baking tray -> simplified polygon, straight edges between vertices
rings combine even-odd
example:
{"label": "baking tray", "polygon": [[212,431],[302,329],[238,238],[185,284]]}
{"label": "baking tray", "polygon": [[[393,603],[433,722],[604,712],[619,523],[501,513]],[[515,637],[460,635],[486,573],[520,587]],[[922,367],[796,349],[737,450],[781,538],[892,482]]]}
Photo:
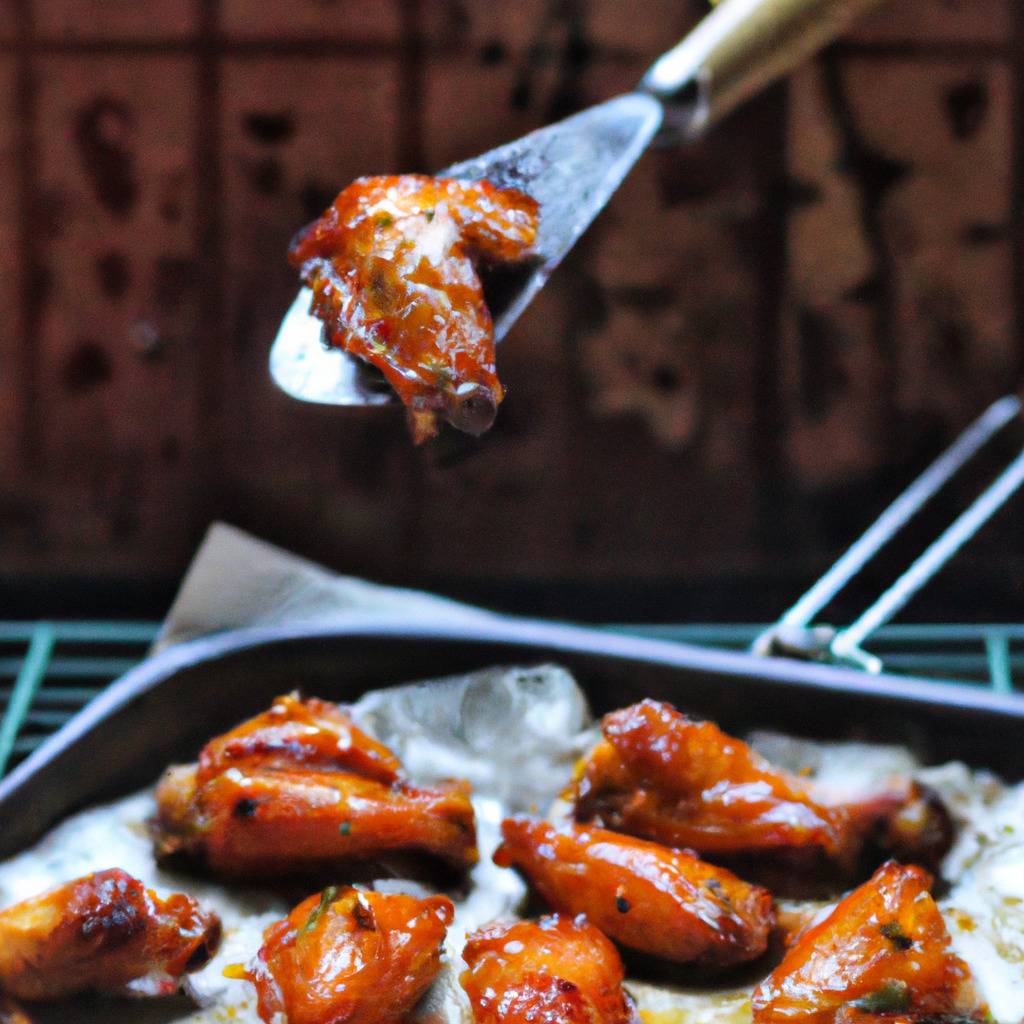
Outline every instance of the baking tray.
{"label": "baking tray", "polygon": [[1024,697],[909,678],[865,673],[826,665],[754,656],[549,623],[517,620],[463,623],[365,620],[336,626],[255,628],[219,634],[168,649],[123,675],[0,782],[0,858],[21,850],[72,810],[138,789],[154,780],[169,762],[192,759],[209,737],[265,707],[276,694],[298,687],[311,694],[341,701],[354,700],[368,689],[504,664],[562,663],[575,674],[597,713],[649,696],[671,701],[683,709],[715,720],[732,732],[769,728],[818,739],[864,739],[908,745],[925,763],[958,759],[995,770],[1012,782],[1024,778]]}

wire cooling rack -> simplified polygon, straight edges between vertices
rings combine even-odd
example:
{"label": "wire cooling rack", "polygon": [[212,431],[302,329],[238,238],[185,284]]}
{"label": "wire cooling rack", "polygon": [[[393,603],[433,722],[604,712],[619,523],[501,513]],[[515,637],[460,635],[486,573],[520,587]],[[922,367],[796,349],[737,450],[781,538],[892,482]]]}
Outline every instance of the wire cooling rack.
{"label": "wire cooling rack", "polygon": [[[157,623],[92,621],[28,622],[0,622],[0,776],[39,745],[114,680],[143,659],[159,628]],[[989,687],[999,692],[1010,693],[1024,677],[1024,625],[902,625],[883,628],[872,636],[869,650],[883,660],[886,671],[938,679],[951,685]],[[724,649],[745,650],[766,628],[758,624],[629,625],[607,627],[619,632]]]}

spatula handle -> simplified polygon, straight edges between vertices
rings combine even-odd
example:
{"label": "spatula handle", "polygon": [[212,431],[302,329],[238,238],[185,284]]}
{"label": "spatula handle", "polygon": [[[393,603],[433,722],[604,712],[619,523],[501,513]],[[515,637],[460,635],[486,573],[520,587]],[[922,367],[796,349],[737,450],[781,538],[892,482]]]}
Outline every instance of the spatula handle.
{"label": "spatula handle", "polygon": [[[685,136],[695,136],[772,81],[786,74],[801,62],[841,34],[859,15],[880,4],[883,0],[724,0],[680,43],[657,60],[642,79],[641,88],[662,100],[669,108],[668,126],[676,125]],[[671,117],[673,104],[680,116]]]}

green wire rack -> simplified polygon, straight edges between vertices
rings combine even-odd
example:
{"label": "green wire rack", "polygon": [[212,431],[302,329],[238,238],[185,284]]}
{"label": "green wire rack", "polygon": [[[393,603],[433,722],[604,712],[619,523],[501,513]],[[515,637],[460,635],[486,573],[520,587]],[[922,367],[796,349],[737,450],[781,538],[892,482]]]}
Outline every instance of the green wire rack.
{"label": "green wire rack", "polygon": [[[160,625],[148,622],[67,621],[63,622],[0,622],[0,775],[37,747],[115,679],[143,659]],[[869,649],[883,660],[887,671],[934,678],[953,685],[989,687],[1003,693],[1012,692],[1024,669],[1024,625],[913,625],[885,627],[873,636]],[[629,625],[607,627],[623,633],[724,649],[745,650],[765,627],[751,624]]]}

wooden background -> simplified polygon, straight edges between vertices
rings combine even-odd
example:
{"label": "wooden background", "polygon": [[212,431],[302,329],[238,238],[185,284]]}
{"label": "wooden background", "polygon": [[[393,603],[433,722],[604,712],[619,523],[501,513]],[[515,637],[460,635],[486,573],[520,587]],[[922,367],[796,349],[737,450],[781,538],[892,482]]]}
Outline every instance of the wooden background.
{"label": "wooden background", "polygon": [[[296,285],[283,257],[290,235],[356,174],[438,168],[627,88],[702,13],[705,0],[289,0],[0,0],[0,596],[2,613],[158,610],[210,520],[220,517],[341,569],[565,615],[763,618],[781,610],[937,450],[991,400],[1018,386],[1022,364],[1024,6],[1015,0],[897,0],[817,62],[737,115],[697,148],[649,155],[499,352],[508,395],[495,430],[480,443],[452,435],[417,451],[393,411],[352,415],[297,404],[273,389],[266,368],[268,346]],[[1019,504],[971,548],[917,610],[938,616],[1019,618],[1024,542]],[[892,566],[957,506],[945,500]]]}

